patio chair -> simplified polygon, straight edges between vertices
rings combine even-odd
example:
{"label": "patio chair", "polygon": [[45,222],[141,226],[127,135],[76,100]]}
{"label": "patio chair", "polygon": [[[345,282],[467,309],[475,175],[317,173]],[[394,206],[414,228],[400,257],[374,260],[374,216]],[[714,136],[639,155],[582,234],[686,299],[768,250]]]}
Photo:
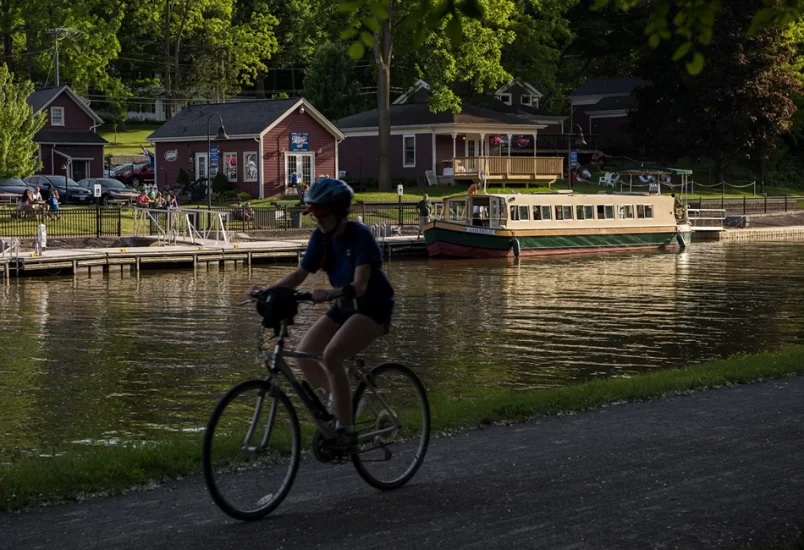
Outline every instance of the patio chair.
{"label": "patio chair", "polygon": [[437,177],[436,179],[439,184],[444,183],[450,186],[454,185],[454,176],[453,169],[449,167],[445,167],[443,175]]}
{"label": "patio chair", "polygon": [[619,175],[615,176],[610,172],[606,172],[605,175],[599,178],[599,185],[608,186],[614,188],[616,183],[619,179]]}
{"label": "patio chair", "polygon": [[434,171],[430,170],[426,170],[428,171],[425,171],[425,176],[427,181],[427,185],[430,186],[437,186],[438,184],[438,180],[436,175]]}

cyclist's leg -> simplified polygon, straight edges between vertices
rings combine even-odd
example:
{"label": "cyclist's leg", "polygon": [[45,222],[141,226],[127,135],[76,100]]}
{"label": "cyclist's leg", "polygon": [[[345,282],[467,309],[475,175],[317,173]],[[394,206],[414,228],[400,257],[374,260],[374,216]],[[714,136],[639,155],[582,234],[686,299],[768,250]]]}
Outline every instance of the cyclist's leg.
{"label": "cyclist's leg", "polygon": [[[341,326],[328,316],[324,315],[317,322],[313,324],[304,336],[296,349],[303,352],[321,356],[335,334]],[[325,389],[326,395],[330,393],[329,377],[319,361],[300,358],[297,362],[314,391],[320,388]]]}
{"label": "cyclist's leg", "polygon": [[360,313],[355,313],[348,318],[331,340],[326,347],[323,354],[323,362],[329,378],[334,398],[334,415],[341,426],[352,426],[354,422],[352,417],[351,390],[348,375],[343,365],[344,361],[358,354],[379,337],[387,332],[386,327],[368,316]]}

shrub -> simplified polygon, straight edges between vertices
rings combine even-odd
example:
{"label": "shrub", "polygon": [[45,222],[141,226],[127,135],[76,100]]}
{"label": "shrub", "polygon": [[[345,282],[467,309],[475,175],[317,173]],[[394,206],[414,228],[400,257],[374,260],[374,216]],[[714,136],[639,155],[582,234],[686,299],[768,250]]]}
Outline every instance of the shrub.
{"label": "shrub", "polygon": [[252,200],[252,196],[247,192],[241,192],[237,193],[237,198],[243,201],[248,201]]}
{"label": "shrub", "polygon": [[226,174],[219,172],[215,176],[212,183],[212,188],[214,192],[219,193],[223,193],[231,189],[230,183]]}
{"label": "shrub", "polygon": [[234,190],[229,189],[231,190],[226,190],[220,193],[225,200],[232,200],[238,197],[238,191]]}

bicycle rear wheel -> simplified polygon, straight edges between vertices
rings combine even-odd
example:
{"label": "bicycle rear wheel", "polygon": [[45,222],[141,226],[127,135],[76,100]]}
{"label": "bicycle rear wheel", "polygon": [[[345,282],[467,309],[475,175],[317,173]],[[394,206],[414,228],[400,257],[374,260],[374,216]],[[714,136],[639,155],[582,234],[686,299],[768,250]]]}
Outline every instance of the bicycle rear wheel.
{"label": "bicycle rear wheel", "polygon": [[385,490],[401,487],[411,479],[423,462],[429,442],[430,430],[430,411],[425,389],[415,373],[401,364],[388,363],[376,367],[370,371],[368,377],[372,384],[361,381],[356,389],[354,399],[355,425],[360,443],[360,450],[351,457],[356,470],[365,481],[374,487]]}
{"label": "bicycle rear wheel", "polygon": [[202,459],[205,481],[213,500],[227,514],[239,520],[253,520],[263,517],[275,509],[289,492],[300,464],[300,430],[295,410],[286,395],[280,391],[274,392],[266,381],[252,380],[240,384],[231,389],[215,407],[204,435]]}

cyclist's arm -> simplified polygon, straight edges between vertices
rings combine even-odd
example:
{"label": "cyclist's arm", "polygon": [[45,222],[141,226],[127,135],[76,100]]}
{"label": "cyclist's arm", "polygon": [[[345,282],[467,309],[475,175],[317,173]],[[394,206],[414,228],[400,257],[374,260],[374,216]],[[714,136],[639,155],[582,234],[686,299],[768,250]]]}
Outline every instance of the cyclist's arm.
{"label": "cyclist's arm", "polygon": [[[366,292],[372,272],[372,268],[371,264],[365,264],[356,266],[354,280],[352,284],[350,285],[354,287],[356,298],[362,297]],[[343,295],[343,288],[336,289],[334,288],[327,292],[330,298],[337,298]]]}

